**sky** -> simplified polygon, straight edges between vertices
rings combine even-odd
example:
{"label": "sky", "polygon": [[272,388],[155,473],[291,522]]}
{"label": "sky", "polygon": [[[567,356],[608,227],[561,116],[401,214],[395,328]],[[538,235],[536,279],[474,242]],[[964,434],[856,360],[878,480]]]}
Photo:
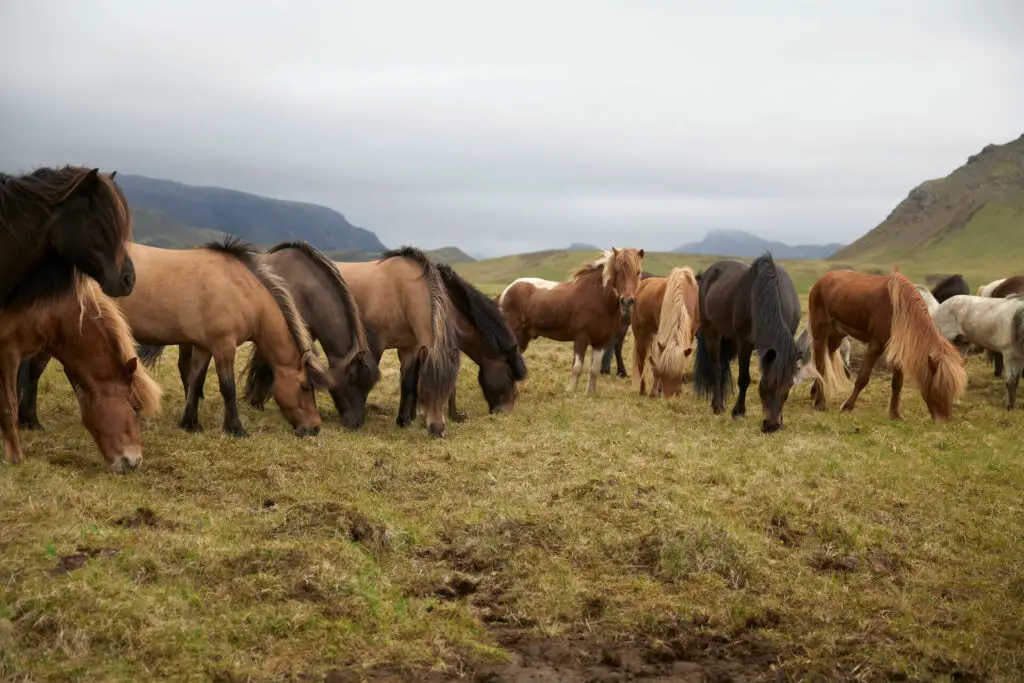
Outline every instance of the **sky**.
{"label": "sky", "polygon": [[354,224],[374,231],[389,248],[405,243],[432,249],[449,244],[486,256],[568,246],[572,241],[664,251],[701,237],[710,229],[739,229],[791,243],[850,242],[876,225],[922,180],[946,175],[987,144],[1008,142],[1024,132],[1024,50],[1019,43],[1024,7],[1020,0],[714,0],[523,0],[500,3],[486,0],[236,1],[51,0],[0,4],[0,169],[10,173],[70,163],[319,203],[340,211]]}

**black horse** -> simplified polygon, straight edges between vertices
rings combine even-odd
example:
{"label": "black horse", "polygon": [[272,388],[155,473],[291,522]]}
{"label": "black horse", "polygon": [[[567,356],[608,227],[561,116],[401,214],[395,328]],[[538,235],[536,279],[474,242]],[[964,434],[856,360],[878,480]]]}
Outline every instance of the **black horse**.
{"label": "black horse", "polygon": [[793,282],[786,271],[774,262],[770,253],[765,253],[748,265],[738,261],[721,261],[713,264],[703,272],[699,280],[699,312],[701,327],[697,334],[697,351],[694,366],[694,383],[697,396],[710,399],[715,415],[723,413],[726,384],[732,390],[731,360],[739,358],[739,394],[732,412],[733,418],[745,415],[746,392],[750,382],[749,366],[752,353],[757,349],[761,370],[759,390],[764,416],[761,431],[765,433],[775,432],[782,427],[782,411],[792,386],[807,376],[794,336],[801,317],[801,307]]}
{"label": "black horse", "polygon": [[941,303],[954,296],[959,295],[970,295],[970,289],[964,278],[959,274],[955,274],[947,277],[938,282],[930,291],[937,301]]}
{"label": "black horse", "polygon": [[[114,297],[127,296],[133,290],[135,278],[134,266],[128,252],[131,235],[131,222],[127,200],[113,181],[114,173],[105,177],[96,169],[67,166],[60,169],[45,167],[23,176],[0,175],[0,311],[22,307],[40,299],[69,293],[75,286],[76,278],[83,274],[96,280],[105,294]],[[28,277],[41,268],[47,269],[47,277]]]}
{"label": "black horse", "polygon": [[[600,374],[605,375],[611,375],[611,361],[614,353],[617,367],[617,376],[621,378],[627,378],[628,374],[623,361],[622,352],[624,343],[631,321],[631,308],[626,310],[622,315],[619,329],[609,345],[605,349],[603,353]],[[644,271],[641,275],[641,281],[652,277],[660,277]]]}

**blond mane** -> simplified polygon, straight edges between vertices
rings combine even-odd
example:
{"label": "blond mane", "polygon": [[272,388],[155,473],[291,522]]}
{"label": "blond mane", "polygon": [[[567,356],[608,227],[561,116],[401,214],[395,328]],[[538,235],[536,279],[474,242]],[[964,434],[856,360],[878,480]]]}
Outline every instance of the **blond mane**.
{"label": "blond mane", "polygon": [[697,289],[697,284],[694,272],[687,267],[673,269],[667,277],[660,313],[658,330],[650,350],[653,362],[659,373],[667,376],[681,378],[685,372],[687,357],[686,351],[692,347],[693,341],[692,320],[686,302],[686,293],[688,288]]}
{"label": "blond mane", "polygon": [[588,263],[581,266],[572,272],[570,282],[574,282],[583,276],[594,272],[600,269],[602,276],[602,285],[606,287],[611,286],[615,278],[616,271],[632,266],[638,273],[641,266],[640,258],[636,256],[636,252],[623,249],[613,248],[609,250],[603,250],[602,255]]}

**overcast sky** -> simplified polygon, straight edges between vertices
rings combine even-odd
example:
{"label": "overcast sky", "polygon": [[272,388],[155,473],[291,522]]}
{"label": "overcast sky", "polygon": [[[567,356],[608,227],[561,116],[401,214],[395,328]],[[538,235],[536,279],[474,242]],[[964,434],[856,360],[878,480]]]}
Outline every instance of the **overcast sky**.
{"label": "overcast sky", "polygon": [[73,163],[326,204],[392,246],[409,243],[430,248],[450,244],[487,255],[566,246],[570,241],[668,250],[716,228],[742,229],[792,243],[850,241],[876,225],[919,181],[948,173],[989,142],[1003,143],[1024,133],[1024,3],[1019,0],[714,0],[524,0],[206,1],[1,0],[0,13],[0,167],[9,172]]}

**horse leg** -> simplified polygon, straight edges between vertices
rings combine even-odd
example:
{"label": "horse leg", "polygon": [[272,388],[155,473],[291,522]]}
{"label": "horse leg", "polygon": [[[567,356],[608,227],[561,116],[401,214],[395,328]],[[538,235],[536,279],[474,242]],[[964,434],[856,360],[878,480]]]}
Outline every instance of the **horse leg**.
{"label": "horse leg", "polygon": [[595,393],[600,369],[600,359],[603,353],[603,349],[596,347],[592,347],[591,366],[586,389],[586,394]]}
{"label": "horse leg", "polygon": [[738,377],[738,384],[739,390],[736,402],[732,411],[732,418],[745,417],[745,409],[746,393],[751,381],[750,372],[750,361],[753,351],[753,347],[749,341],[741,341],[739,347],[737,359],[739,376]]}
{"label": "horse leg", "polygon": [[398,427],[404,428],[410,425],[414,418],[417,398],[418,376],[418,355],[414,352],[402,353],[400,350],[401,376],[400,403],[396,423]]}
{"label": "horse leg", "polygon": [[994,376],[997,378],[1003,377],[1005,368],[1004,367],[1004,359],[1002,354],[994,351],[992,355],[994,364]]}
{"label": "horse leg", "polygon": [[842,405],[841,412],[852,412],[854,408],[859,395],[869,382],[873,368],[883,351],[883,346],[872,340],[868,345],[865,351],[862,363],[853,391],[848,399]]}
{"label": "horse leg", "polygon": [[[600,374],[609,375],[611,374],[611,362],[614,351],[614,343],[607,346],[601,357],[601,363]],[[615,339],[613,338],[613,343]]]}
{"label": "horse leg", "polygon": [[900,398],[904,379],[902,369],[898,368],[894,368],[892,373],[891,392],[891,396],[889,408],[889,418],[895,420],[903,420],[903,415],[900,409]]}
{"label": "horse leg", "polygon": [[1022,370],[1021,364],[1017,361],[1012,361],[1004,365],[1004,374],[1006,386],[1006,395],[1004,399],[1004,407],[1008,410],[1012,411],[1015,407],[1015,401],[1018,384]]}
{"label": "horse leg", "polygon": [[574,345],[574,359],[572,369],[572,381],[569,390],[573,392],[577,390],[580,376],[582,373],[585,356],[588,345],[586,339],[577,339]]}
{"label": "horse leg", "polygon": [[645,367],[647,355],[649,351],[649,338],[647,334],[634,332],[634,345],[633,364],[634,374],[632,383],[634,391],[639,391],[639,395],[645,395],[646,391],[646,386]]}
{"label": "horse leg", "polygon": [[[223,431],[231,436],[242,437],[248,436],[247,431],[242,426],[238,410],[236,385],[234,372],[236,345],[230,340],[225,343],[219,343],[215,348],[213,356],[218,377],[219,387],[224,403]],[[208,368],[209,358],[202,364],[203,372]],[[203,386],[200,382],[197,387]]]}
{"label": "horse leg", "polygon": [[18,402],[17,397],[17,385],[18,371],[21,359],[20,354],[16,348],[6,349],[0,358],[0,430],[3,436],[4,450],[8,452],[11,464],[20,464],[24,459],[20,443],[20,437],[18,432],[17,419]]}
{"label": "horse leg", "polygon": [[454,389],[448,400],[448,407],[449,417],[453,422],[458,423],[464,422],[467,418],[466,413],[461,413],[457,410],[456,399],[456,392]]}
{"label": "horse leg", "polygon": [[189,432],[202,432],[203,428],[199,420],[198,406],[203,383],[200,379],[205,376],[212,353],[201,347],[193,347],[192,358],[188,380],[185,405],[182,417],[179,424],[181,428]]}
{"label": "horse leg", "polygon": [[617,368],[617,375],[621,378],[628,378],[628,374],[623,360],[622,351],[626,334],[624,330],[615,340],[615,353]]}
{"label": "horse leg", "polygon": [[[187,394],[189,386],[189,380],[191,373],[191,366],[193,355],[193,345],[189,344],[179,344],[178,368],[184,392]],[[199,376],[198,396],[201,401],[205,399],[204,389],[205,381],[208,369],[208,362],[202,366]]]}
{"label": "horse leg", "polygon": [[42,350],[33,356],[20,362],[18,373],[18,390],[20,394],[18,406],[18,418],[19,426],[28,430],[43,430],[42,426],[38,419],[37,411],[38,391],[38,383],[51,358],[50,354]]}

